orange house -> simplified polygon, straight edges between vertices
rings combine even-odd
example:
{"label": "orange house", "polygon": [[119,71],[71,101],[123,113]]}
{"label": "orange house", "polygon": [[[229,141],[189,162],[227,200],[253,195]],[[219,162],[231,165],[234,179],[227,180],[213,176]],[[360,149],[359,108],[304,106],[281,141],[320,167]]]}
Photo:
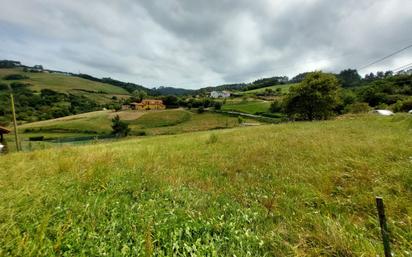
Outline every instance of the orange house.
{"label": "orange house", "polygon": [[162,110],[166,108],[166,106],[164,105],[162,100],[158,100],[148,99],[146,100],[142,100],[142,102],[140,103],[131,103],[131,109],[136,110]]}

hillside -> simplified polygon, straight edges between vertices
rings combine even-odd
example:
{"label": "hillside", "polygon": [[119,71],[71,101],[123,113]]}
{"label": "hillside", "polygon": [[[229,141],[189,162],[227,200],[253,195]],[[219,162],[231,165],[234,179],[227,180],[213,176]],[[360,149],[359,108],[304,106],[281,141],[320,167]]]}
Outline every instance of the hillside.
{"label": "hillside", "polygon": [[97,82],[74,76],[55,73],[31,72],[24,72],[22,68],[15,68],[11,69],[0,69],[0,82],[7,83],[15,82],[17,81],[4,80],[5,76],[13,74],[19,74],[28,78],[17,82],[27,83],[31,84],[30,89],[39,92],[43,89],[49,89],[61,93],[81,95],[88,97],[99,102],[108,102],[114,96],[122,97],[130,95],[125,89],[104,83]]}
{"label": "hillside", "polygon": [[397,256],[407,256],[412,248],[411,216],[412,180],[411,166],[412,146],[412,119],[406,115],[383,117],[367,116],[346,116],[334,121],[295,123],[195,133],[124,140],[117,142],[11,154],[0,157],[0,194],[3,198],[0,202],[0,255],[23,256],[101,256],[105,255],[152,256],[382,256],[380,232],[373,198],[378,195],[384,197],[393,252]]}
{"label": "hillside", "polygon": [[267,101],[257,100],[251,100],[245,101],[238,99],[239,100],[234,100],[228,101],[222,106],[222,110],[225,111],[233,111],[251,114],[254,114],[268,112],[270,107],[271,102]]}
{"label": "hillside", "polygon": [[298,83],[293,83],[289,84],[277,85],[266,87],[250,90],[245,91],[241,92],[238,93],[241,94],[250,94],[263,93],[265,90],[270,89],[274,91],[275,91],[278,89],[282,90],[281,91],[281,93],[288,93],[290,87],[298,85]]}
{"label": "hillside", "polygon": [[[191,111],[182,109],[169,109],[171,110],[139,112],[135,111],[123,111],[115,112],[111,110],[99,111],[92,112],[24,124],[19,127],[20,135],[22,139],[22,145],[24,150],[30,150],[48,147],[59,147],[61,142],[76,143],[82,142],[85,143],[95,140],[97,138],[110,139],[112,131],[112,119],[118,114],[120,119],[128,124],[131,130],[129,135],[136,136],[149,136],[171,134],[178,134],[190,132],[231,128],[240,126],[238,118],[216,113],[208,112],[200,114],[195,110]],[[10,151],[14,150],[14,137],[8,137],[8,144]],[[257,121],[247,118],[243,121],[257,124]],[[43,137],[43,140],[37,141],[29,141],[33,138]]]}

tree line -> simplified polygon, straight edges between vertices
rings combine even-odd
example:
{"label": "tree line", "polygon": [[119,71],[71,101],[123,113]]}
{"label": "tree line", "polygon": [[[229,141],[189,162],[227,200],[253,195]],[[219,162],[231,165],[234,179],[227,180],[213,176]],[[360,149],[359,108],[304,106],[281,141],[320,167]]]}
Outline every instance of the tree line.
{"label": "tree line", "polygon": [[327,119],[333,116],[349,112],[356,113],[367,112],[373,108],[378,109],[390,109],[396,112],[406,112],[412,109],[412,75],[404,74],[394,74],[390,72],[378,72],[376,75],[371,73],[362,80],[355,70],[346,70],[337,75],[328,73],[316,72],[306,73],[299,85],[290,88],[289,93],[272,102],[270,111],[274,113],[285,113],[290,119],[299,120],[318,120]]}

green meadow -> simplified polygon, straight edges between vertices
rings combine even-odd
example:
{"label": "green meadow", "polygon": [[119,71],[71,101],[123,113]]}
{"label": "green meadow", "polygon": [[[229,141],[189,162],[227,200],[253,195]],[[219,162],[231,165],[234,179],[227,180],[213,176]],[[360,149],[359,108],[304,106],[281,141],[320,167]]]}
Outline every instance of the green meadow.
{"label": "green meadow", "polygon": [[[112,120],[117,114],[124,121],[129,124],[131,130],[130,135],[135,136],[149,136],[171,134],[177,134],[197,131],[201,131],[231,128],[240,126],[239,122],[237,118],[221,114],[209,112],[198,114],[196,110],[170,109],[171,110],[141,112],[133,111],[125,111],[115,112],[111,110],[91,112],[63,117],[55,119],[23,124],[19,128],[23,150],[42,149],[60,145],[59,141],[66,141],[70,142],[70,138],[77,144],[77,138],[90,137],[90,141],[95,141],[95,137],[111,135],[112,129]],[[8,139],[8,144],[10,151],[15,151],[14,141],[14,137],[10,136]],[[34,137],[43,137],[44,141],[40,142],[28,141]],[[244,122],[257,122],[250,119],[244,119]],[[52,143],[51,141],[57,142],[58,144]]]}
{"label": "green meadow", "polygon": [[[384,256],[375,206],[375,196],[382,196],[385,202],[392,247],[395,256],[410,256],[412,247],[412,117],[407,115],[388,117],[364,116],[344,116],[332,121],[304,122],[158,136],[126,139],[114,142],[56,148],[0,156],[0,256]],[[175,126],[194,121],[196,116],[192,118]]]}
{"label": "green meadow", "polygon": [[225,111],[234,111],[246,113],[251,114],[259,113],[268,112],[270,107],[271,103],[270,101],[256,100],[250,100],[248,101],[236,101],[228,102],[222,106],[222,110]]}
{"label": "green meadow", "polygon": [[[18,74],[28,77],[27,79],[15,81],[16,82],[28,83],[31,84],[30,90],[31,89],[38,92],[42,89],[48,89],[62,93],[68,93],[86,96],[100,103],[104,103],[109,102],[112,96],[116,96],[120,98],[128,96],[129,94],[125,89],[108,84],[92,81],[78,77],[55,73],[42,73],[24,72],[22,68],[15,68],[13,69],[0,69],[0,83],[5,75]],[[8,83],[14,81],[3,81]]]}
{"label": "green meadow", "polygon": [[267,87],[256,89],[240,92],[238,93],[243,94],[251,94],[262,93],[267,89],[271,89],[274,91],[279,88],[280,88],[282,93],[288,93],[290,87],[298,85],[300,83],[296,83],[292,84],[276,85]]}

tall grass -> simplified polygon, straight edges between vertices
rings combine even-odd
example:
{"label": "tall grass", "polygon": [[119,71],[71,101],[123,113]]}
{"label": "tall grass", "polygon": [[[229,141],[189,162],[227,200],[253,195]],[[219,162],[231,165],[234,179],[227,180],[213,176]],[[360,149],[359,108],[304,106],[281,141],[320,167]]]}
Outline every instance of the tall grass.
{"label": "tall grass", "polygon": [[23,256],[121,256],[333,256],[382,256],[379,227],[374,206],[374,196],[384,196],[394,252],[397,256],[410,256],[412,247],[412,162],[412,120],[406,116],[391,118],[362,116],[345,118],[336,121],[296,123],[224,130],[213,133],[219,139],[210,144],[212,132],[205,132],[127,140],[114,143],[75,147],[68,147],[2,156],[0,170],[0,255]]}

